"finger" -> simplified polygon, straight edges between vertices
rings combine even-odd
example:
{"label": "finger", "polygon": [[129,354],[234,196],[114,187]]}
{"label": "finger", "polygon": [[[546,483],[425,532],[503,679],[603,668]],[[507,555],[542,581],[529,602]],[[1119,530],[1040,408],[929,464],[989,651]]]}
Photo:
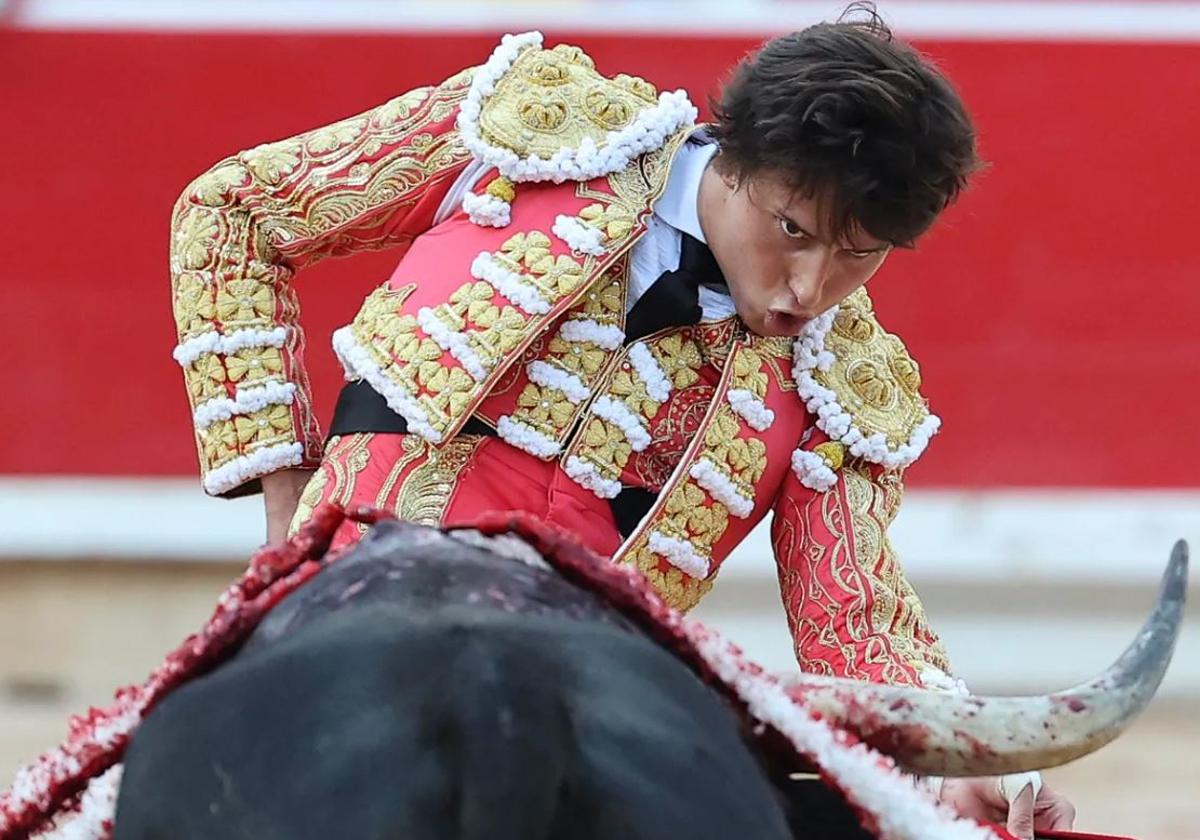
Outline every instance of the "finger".
{"label": "finger", "polygon": [[1015,836],[1024,840],[1033,840],[1034,824],[1034,796],[1033,785],[1025,785],[1009,805],[1007,823],[1007,830]]}
{"label": "finger", "polygon": [[1075,807],[1065,800],[1055,801],[1051,806],[1035,816],[1035,828],[1045,830],[1071,830],[1074,826],[1076,815]]}

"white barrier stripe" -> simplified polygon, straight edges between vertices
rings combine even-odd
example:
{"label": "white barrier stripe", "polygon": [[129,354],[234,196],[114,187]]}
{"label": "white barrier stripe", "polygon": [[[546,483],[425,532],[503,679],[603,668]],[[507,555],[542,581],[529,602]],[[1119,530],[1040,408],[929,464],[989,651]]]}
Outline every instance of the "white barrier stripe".
{"label": "white barrier stripe", "polygon": [[[544,5],[507,7],[491,2],[394,3],[377,0],[293,0],[282,15],[277,3],[260,0],[207,0],[204,4],[163,3],[158,0],[26,0],[11,13],[14,27],[29,29],[277,31],[362,32],[368,22],[371,32],[513,32],[536,27],[548,31],[636,33],[670,32],[674,36],[769,35],[836,18],[842,8],[840,4],[797,0],[782,8],[773,2],[713,3],[699,5],[700,14],[679,15],[674,3],[621,4],[597,14],[594,4]],[[955,1],[894,3],[882,9],[886,20],[903,37],[979,40],[1143,41],[1184,42],[1200,40],[1200,5],[1186,2],[960,2]]]}

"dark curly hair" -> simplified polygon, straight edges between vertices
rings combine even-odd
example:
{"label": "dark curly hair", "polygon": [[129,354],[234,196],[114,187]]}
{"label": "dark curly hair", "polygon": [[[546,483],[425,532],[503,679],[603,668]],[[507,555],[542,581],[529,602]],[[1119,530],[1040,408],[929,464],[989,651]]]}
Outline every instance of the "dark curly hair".
{"label": "dark curly hair", "polygon": [[741,179],[762,172],[780,172],[806,197],[820,196],[829,231],[837,239],[853,228],[899,247],[910,247],[965,187],[969,177],[983,166],[976,153],[975,130],[963,103],[944,75],[911,47],[896,40],[871,3],[852,3],[835,23],[822,23],[769,41],[740,63],[712,109],[717,119],[712,131],[720,144],[719,167]]}

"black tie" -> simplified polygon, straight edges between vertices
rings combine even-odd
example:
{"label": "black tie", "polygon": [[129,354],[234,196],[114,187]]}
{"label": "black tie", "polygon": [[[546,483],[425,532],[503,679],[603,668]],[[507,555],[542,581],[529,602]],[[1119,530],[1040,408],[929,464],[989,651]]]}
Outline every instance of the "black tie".
{"label": "black tie", "polygon": [[[703,285],[728,294],[728,289],[716,260],[706,245],[688,234],[682,233],[680,266],[673,271],[664,272],[636,302],[626,319],[626,345],[663,328],[696,324],[700,321],[702,312],[698,300],[698,288]],[[641,486],[624,487],[616,497],[609,500],[620,533],[627,538],[649,511],[658,494]]]}
{"label": "black tie", "polygon": [[664,328],[697,324],[701,318],[701,308],[698,301],[698,286],[704,285],[727,293],[727,287],[715,258],[705,244],[686,233],[682,233],[680,265],[677,269],[663,273],[637,301],[627,316],[625,330],[627,344]]}

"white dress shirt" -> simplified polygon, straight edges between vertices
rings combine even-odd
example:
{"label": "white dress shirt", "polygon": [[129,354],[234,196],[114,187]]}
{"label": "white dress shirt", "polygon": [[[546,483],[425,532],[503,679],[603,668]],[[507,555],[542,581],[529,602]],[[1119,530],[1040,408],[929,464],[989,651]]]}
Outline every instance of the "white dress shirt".
{"label": "white dress shirt", "polygon": [[[641,296],[664,272],[676,270],[680,264],[683,232],[706,244],[698,213],[698,200],[701,177],[719,147],[707,137],[703,129],[698,129],[676,154],[662,195],[652,206],[652,215],[647,219],[646,232],[631,249],[631,262],[626,311],[630,310]],[[435,214],[434,225],[438,224],[460,209],[463,197],[492,168],[479,161],[472,161],[460,175]],[[732,300],[728,295],[704,286],[699,287],[699,302],[704,320],[716,320],[733,315],[735,311]]]}

